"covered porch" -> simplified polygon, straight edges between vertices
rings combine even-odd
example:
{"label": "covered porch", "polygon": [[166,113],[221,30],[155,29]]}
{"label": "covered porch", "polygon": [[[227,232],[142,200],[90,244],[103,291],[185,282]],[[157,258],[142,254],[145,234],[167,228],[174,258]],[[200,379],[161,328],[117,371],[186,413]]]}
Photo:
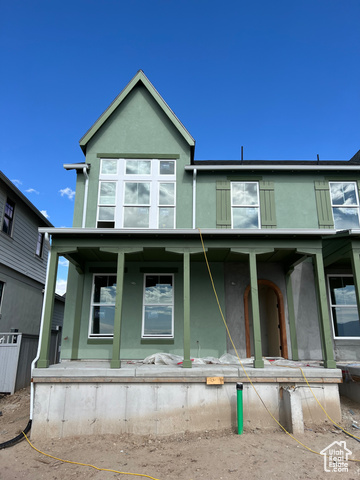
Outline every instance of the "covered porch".
{"label": "covered porch", "polygon": [[[55,290],[58,259],[61,255],[68,259],[76,276],[72,275],[68,288],[69,294],[67,300],[72,302],[73,328],[67,339],[70,343],[71,360],[82,360],[79,352],[80,320],[84,299],[84,279],[89,270],[96,271],[108,270],[117,276],[114,327],[113,336],[105,340],[111,351],[108,359],[112,369],[122,368],[121,360],[125,358],[121,350],[123,330],[124,277],[128,263],[137,262],[145,266],[156,262],[169,265],[180,261],[182,278],[183,368],[192,368],[191,356],[191,329],[195,314],[191,310],[191,296],[194,286],[191,282],[191,271],[196,264],[205,264],[205,251],[210,267],[216,264],[230,264],[239,265],[247,271],[248,285],[244,299],[245,330],[239,333],[246,338],[246,356],[253,355],[253,368],[264,368],[259,301],[259,287],[264,281],[258,274],[259,265],[280,264],[285,280],[285,287],[276,291],[277,298],[285,297],[287,301],[279,313],[279,323],[282,357],[299,360],[295,312],[291,277],[295,267],[310,258],[313,262],[318,311],[318,325],[320,333],[323,364],[325,368],[336,368],[334,356],[325,281],[322,243],[322,236],[333,234],[333,230],[320,232],[275,230],[257,231],[202,230],[203,248],[199,230],[169,231],[124,231],[104,229],[51,229],[46,232],[52,236],[51,254],[45,298],[43,330],[38,368],[47,368],[49,364],[49,329]],[[221,307],[226,320],[225,300]],[[206,281],[211,282],[210,277],[207,273]],[[252,321],[250,326],[249,310]],[[222,331],[226,334],[225,324]],[[218,316],[221,323],[220,311]]]}

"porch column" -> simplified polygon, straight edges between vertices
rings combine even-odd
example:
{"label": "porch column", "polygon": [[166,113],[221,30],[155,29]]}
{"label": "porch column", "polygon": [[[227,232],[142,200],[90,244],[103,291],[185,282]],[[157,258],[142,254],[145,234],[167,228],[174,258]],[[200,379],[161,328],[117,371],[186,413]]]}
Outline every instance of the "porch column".
{"label": "porch column", "polygon": [[117,276],[116,291],[115,306],[114,323],[113,344],[111,366],[111,368],[120,368],[121,366],[120,354],[121,332],[122,308],[124,277],[125,253],[122,251],[118,251],[117,258]]}
{"label": "porch column", "polygon": [[42,317],[42,333],[41,331],[39,341],[41,341],[40,348],[40,355],[37,364],[37,368],[49,368],[49,355],[51,336],[51,326],[53,313],[55,293],[58,262],[58,251],[52,246],[49,251],[47,279],[45,288]]}
{"label": "porch column", "polygon": [[360,249],[352,247],[351,252],[351,262],[355,288],[356,298],[357,303],[358,315],[360,314],[360,260],[359,256],[360,252]]}
{"label": "porch column", "polygon": [[74,317],[73,332],[72,346],[71,357],[72,360],[78,360],[78,355],[80,336],[81,319],[82,307],[83,294],[84,278],[84,274],[78,271],[77,274],[76,287],[75,285],[76,292],[75,313]]}
{"label": "porch column", "polygon": [[190,357],[190,253],[186,250],[183,255],[183,279],[184,299],[183,297],[184,305],[183,304],[184,312],[184,351],[183,368],[192,368],[192,363]]}
{"label": "porch column", "polygon": [[297,337],[295,321],[295,313],[293,295],[292,284],[291,279],[291,275],[294,269],[290,269],[286,274],[285,280],[286,282],[287,301],[288,307],[288,314],[289,322],[290,336],[292,355],[292,360],[299,361],[298,350]]}
{"label": "porch column", "polygon": [[322,253],[321,251],[315,253],[313,257],[315,265],[315,273],[317,285],[318,299],[320,315],[319,321],[320,331],[322,339],[322,343],[324,366],[326,368],[336,368],[336,364],[334,357],[332,339],[330,324],[326,291],[326,286]]}
{"label": "porch column", "polygon": [[258,287],[257,271],[256,262],[256,253],[252,250],[249,254],[250,275],[251,297],[253,324],[254,352],[254,368],[264,368],[264,363],[262,357],[261,328],[260,325],[260,312],[259,308]]}

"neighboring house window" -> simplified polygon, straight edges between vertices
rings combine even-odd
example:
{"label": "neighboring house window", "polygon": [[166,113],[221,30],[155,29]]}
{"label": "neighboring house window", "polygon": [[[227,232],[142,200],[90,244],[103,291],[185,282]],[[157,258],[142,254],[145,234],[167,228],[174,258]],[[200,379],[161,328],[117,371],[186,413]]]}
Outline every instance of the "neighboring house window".
{"label": "neighboring house window", "polygon": [[176,193],[175,189],[176,183],[175,160],[145,159],[101,159],[98,208],[97,221],[97,228],[138,228],[171,229],[175,228]]}
{"label": "neighboring house window", "polygon": [[231,182],[231,227],[237,229],[255,229],[260,228],[260,206],[258,182]]}
{"label": "neighboring house window", "polygon": [[360,337],[360,324],[355,291],[354,281],[353,276],[330,275],[332,276],[328,276],[328,282],[330,297],[330,304],[333,323],[334,336],[339,338],[348,337]]}
{"label": "neighboring house window", "polygon": [[145,274],[144,279],[143,316],[142,329],[142,338],[153,337],[168,337],[172,338],[174,335],[174,312],[173,275]]}
{"label": "neighboring house window", "polygon": [[3,296],[5,283],[2,281],[0,281],[0,311],[1,313],[1,309]]}
{"label": "neighboring house window", "polygon": [[90,332],[90,336],[112,336],[114,328],[115,305],[116,289],[116,275],[99,274],[94,275],[92,296],[91,305]]}
{"label": "neighboring house window", "polygon": [[8,197],[5,205],[3,222],[2,229],[3,232],[10,236],[12,235],[13,228],[14,214],[15,204],[16,203],[12,202]]}
{"label": "neighboring house window", "polygon": [[357,186],[356,182],[329,182],[331,202],[333,216],[335,229],[344,229],[359,228],[360,225],[359,220],[359,200]]}
{"label": "neighboring house window", "polygon": [[38,233],[36,249],[36,254],[38,257],[42,257],[43,251],[44,238],[44,234],[39,232]]}

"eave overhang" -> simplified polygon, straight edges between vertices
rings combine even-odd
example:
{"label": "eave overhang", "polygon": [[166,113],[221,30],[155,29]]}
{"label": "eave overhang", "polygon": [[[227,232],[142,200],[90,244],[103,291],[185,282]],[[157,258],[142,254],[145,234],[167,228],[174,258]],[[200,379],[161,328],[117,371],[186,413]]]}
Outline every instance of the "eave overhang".
{"label": "eave overhang", "polygon": [[[169,230],[161,229],[112,229],[90,228],[40,228],[39,231],[58,238],[65,237],[74,237],[89,238],[93,237],[120,238],[128,237],[139,238],[192,238],[199,237],[200,229],[173,229]],[[332,229],[238,229],[201,229],[202,237],[223,238],[291,238],[297,237],[302,238],[320,238],[337,234],[337,230]]]}

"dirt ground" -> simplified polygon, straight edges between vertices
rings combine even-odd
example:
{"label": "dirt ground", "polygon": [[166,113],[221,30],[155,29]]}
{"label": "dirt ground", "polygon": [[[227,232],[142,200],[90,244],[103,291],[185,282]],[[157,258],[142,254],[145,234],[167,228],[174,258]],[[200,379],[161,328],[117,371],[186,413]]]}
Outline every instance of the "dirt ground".
{"label": "dirt ground", "polygon": [[[88,478],[97,480],[110,479],[153,478],[157,480],[187,480],[290,479],[313,479],[336,478],[360,480],[360,463],[349,462],[348,473],[325,473],[323,456],[309,452],[283,432],[276,426],[273,431],[247,430],[241,436],[229,430],[219,432],[207,431],[196,434],[182,434],[177,436],[156,438],[147,436],[109,435],[37,441],[34,446],[44,452],[62,459],[95,465],[97,467],[135,474],[136,476],[96,470],[90,467],[64,463],[38,453],[24,440],[12,447],[0,450],[0,480],[24,479],[33,480],[43,479],[50,480],[60,480]],[[10,440],[23,430],[27,424],[29,416],[29,390],[25,389],[10,396],[0,396],[0,443]],[[319,452],[335,441],[345,441],[348,449],[352,451],[352,458],[360,459],[360,443],[341,432],[328,423],[314,429],[306,428],[305,434],[298,437],[300,441],[315,451]],[[342,397],[342,426],[360,438],[360,431],[351,425],[360,426],[360,404]]]}

